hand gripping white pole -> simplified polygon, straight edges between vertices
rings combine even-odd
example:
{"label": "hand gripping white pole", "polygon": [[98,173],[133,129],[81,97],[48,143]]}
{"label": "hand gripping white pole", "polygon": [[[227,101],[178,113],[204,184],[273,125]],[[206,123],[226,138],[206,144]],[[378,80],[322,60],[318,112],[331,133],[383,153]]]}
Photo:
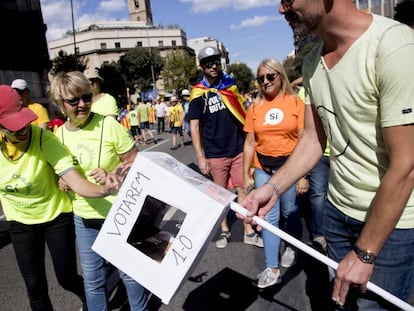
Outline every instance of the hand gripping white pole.
{"label": "hand gripping white pole", "polygon": [[[276,235],[287,242],[323,263],[336,270],[338,265],[338,263],[317,251],[299,240],[295,238],[278,228],[270,224],[258,216],[254,216],[253,219],[257,224]],[[414,307],[376,285],[374,283],[368,282],[367,285],[367,289],[375,293],[396,306],[406,311],[414,311]],[[230,208],[237,213],[241,215],[246,216],[247,210],[236,202],[231,202]]]}

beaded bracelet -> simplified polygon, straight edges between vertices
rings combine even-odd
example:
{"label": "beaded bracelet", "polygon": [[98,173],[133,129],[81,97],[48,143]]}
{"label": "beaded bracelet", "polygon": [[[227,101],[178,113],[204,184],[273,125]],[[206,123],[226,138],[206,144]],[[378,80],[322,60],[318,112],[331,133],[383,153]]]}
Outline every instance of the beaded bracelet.
{"label": "beaded bracelet", "polygon": [[264,183],[267,184],[271,186],[277,195],[279,199],[281,197],[281,193],[279,188],[276,184],[269,180],[266,182]]}

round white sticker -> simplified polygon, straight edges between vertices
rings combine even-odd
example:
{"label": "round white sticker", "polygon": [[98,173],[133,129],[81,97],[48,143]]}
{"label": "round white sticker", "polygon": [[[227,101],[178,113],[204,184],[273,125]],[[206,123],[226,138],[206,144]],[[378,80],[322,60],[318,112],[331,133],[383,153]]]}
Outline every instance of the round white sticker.
{"label": "round white sticker", "polygon": [[272,108],[267,112],[265,116],[265,120],[264,125],[276,125],[280,123],[283,119],[284,118],[284,114],[283,111],[278,108]]}

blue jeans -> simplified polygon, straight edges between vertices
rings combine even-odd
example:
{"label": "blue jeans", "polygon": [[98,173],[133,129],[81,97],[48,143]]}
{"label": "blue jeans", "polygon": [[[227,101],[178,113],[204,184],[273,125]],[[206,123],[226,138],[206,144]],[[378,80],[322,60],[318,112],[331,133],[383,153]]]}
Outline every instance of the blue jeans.
{"label": "blue jeans", "polygon": [[185,132],[191,137],[190,122],[185,120],[184,121]]}
{"label": "blue jeans", "polygon": [[[281,198],[279,199],[265,217],[265,221],[266,221],[276,227],[279,227],[280,212],[285,220],[285,231],[296,238],[300,238],[302,229],[301,224],[300,213],[297,202],[296,191],[296,184],[295,184],[282,194]],[[280,238],[276,235],[263,228],[262,235],[264,246],[265,259],[266,267],[277,268],[279,265],[279,260]],[[254,171],[254,176],[255,186],[259,187],[265,183],[271,176],[261,169],[255,168]]]}
{"label": "blue jeans", "polygon": [[[108,310],[108,296],[106,284],[107,274],[107,264],[106,260],[92,250],[91,248],[100,230],[90,228],[86,228],[81,218],[75,215],[74,219],[76,232],[76,239],[79,252],[80,263],[82,267],[87,305],[89,311],[99,311]],[[142,286],[123,272],[119,271],[120,276],[124,283],[127,293],[131,311],[136,311],[147,310],[147,305],[148,291]]]}
{"label": "blue jeans", "polygon": [[[370,281],[387,291],[407,302],[414,289],[414,229],[395,229],[382,248],[376,259],[373,272]],[[324,233],[328,243],[328,256],[339,263],[351,250],[363,227],[364,223],[355,219],[348,217],[337,209],[327,200],[325,214]],[[346,307],[338,310],[378,310],[397,310],[374,294],[369,292],[363,295],[355,291],[348,294]]]}
{"label": "blue jeans", "polygon": [[310,234],[312,239],[323,236],[323,229],[324,211],[327,198],[327,194],[329,178],[329,171],[330,165],[328,156],[322,156],[316,165],[311,171],[309,177],[309,191],[310,223]]}

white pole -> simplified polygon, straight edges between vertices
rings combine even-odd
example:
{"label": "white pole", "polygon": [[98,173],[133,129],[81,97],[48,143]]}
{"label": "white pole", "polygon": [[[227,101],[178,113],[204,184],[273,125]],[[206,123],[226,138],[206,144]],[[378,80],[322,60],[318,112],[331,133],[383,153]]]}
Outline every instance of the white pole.
{"label": "white pole", "polygon": [[[309,255],[315,258],[323,263],[336,270],[338,265],[338,263],[324,255],[297,239],[291,236],[280,229],[270,224],[261,218],[254,216],[253,219],[257,224],[276,235],[290,244],[303,251]],[[377,294],[386,300],[397,306],[403,310],[408,311],[414,311],[414,307],[395,296],[374,284],[368,281],[367,285],[367,289]],[[231,202],[230,208],[237,213],[241,215],[246,216],[247,210],[243,207],[235,202]]]}

